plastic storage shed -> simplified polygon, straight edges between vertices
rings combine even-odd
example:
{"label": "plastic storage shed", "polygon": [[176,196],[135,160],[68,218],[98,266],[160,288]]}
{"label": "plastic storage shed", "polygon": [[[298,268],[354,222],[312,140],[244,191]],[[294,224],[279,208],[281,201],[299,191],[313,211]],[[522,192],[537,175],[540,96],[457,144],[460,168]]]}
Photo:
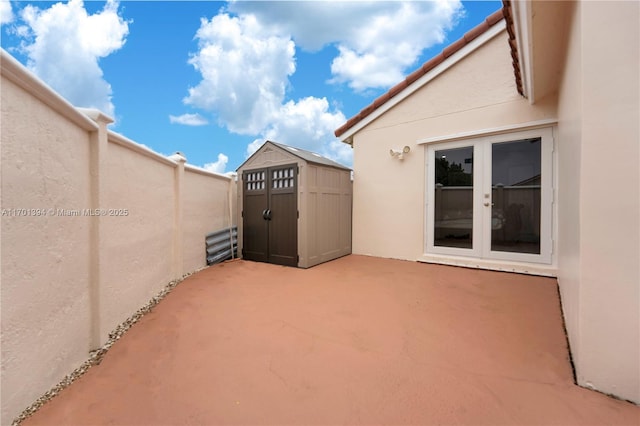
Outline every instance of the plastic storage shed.
{"label": "plastic storage shed", "polygon": [[238,168],[238,237],[239,251],[244,259],[297,267],[307,268],[351,253],[352,189],[351,170],[333,161],[314,153],[267,140],[257,151]]}

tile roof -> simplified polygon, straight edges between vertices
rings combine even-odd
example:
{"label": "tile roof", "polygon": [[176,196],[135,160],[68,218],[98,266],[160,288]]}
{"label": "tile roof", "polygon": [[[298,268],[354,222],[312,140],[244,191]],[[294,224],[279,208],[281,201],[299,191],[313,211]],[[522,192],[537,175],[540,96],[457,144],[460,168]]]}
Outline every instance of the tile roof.
{"label": "tile roof", "polygon": [[503,0],[504,7],[490,15],[480,24],[469,31],[461,38],[448,46],[440,53],[425,63],[419,68],[410,74],[402,81],[390,89],[385,93],[376,99],[357,114],[351,118],[334,132],[335,136],[339,137],[392,98],[404,90],[421,77],[443,62],[449,57],[461,49],[473,40],[487,31],[493,26],[505,18],[507,13],[511,21],[507,21],[507,27],[511,26],[511,32],[509,32],[509,40],[514,65],[514,69],[518,85],[518,90],[522,95],[522,87],[518,62],[517,47],[515,41],[515,36],[513,30],[513,19],[511,19],[511,6],[509,0]]}
{"label": "tile roof", "polygon": [[516,82],[517,90],[520,95],[524,96],[522,77],[521,72],[516,38],[512,11],[511,0],[503,0],[503,12],[506,23],[506,27],[509,37],[509,44],[511,51],[512,63],[514,71],[514,77]]}

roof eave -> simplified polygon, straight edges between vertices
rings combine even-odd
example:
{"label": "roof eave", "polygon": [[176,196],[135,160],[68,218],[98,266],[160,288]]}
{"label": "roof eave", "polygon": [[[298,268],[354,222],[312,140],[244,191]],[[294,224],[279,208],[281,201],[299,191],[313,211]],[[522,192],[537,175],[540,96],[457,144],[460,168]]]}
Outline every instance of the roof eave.
{"label": "roof eave", "polygon": [[504,20],[492,26],[485,32],[445,59],[439,64],[391,98],[374,110],[371,113],[337,136],[342,142],[353,145],[353,136],[369,124],[438,76],[442,74],[457,63],[494,38],[506,30],[506,25]]}
{"label": "roof eave", "polygon": [[512,15],[518,54],[518,59],[521,75],[523,96],[528,99],[532,105],[535,101],[535,92],[533,82],[533,64],[531,59],[532,39],[532,26],[531,1],[512,0]]}

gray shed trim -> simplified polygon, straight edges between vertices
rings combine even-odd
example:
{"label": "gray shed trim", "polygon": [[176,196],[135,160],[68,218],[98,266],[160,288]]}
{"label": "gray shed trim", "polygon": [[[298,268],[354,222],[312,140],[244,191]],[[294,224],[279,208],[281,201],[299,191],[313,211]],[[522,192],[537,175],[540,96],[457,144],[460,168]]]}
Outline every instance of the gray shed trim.
{"label": "gray shed trim", "polygon": [[[351,171],[351,169],[334,161],[313,152],[279,143],[267,140],[256,152],[263,148],[266,144],[270,144],[282,149],[299,158],[309,163],[332,167],[344,170],[348,170]],[[242,169],[251,158],[250,157],[238,167],[236,171]]]}

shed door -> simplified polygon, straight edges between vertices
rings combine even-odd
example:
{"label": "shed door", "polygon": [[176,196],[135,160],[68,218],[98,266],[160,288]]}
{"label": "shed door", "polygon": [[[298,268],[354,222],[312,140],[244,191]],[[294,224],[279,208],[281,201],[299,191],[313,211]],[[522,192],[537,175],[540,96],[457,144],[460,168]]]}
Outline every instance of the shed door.
{"label": "shed door", "polygon": [[288,165],[244,172],[243,176],[244,188],[243,227],[244,231],[243,244],[243,255],[245,259],[290,266],[298,266],[297,240],[297,165]]}
{"label": "shed door", "polygon": [[263,217],[264,212],[267,208],[268,202],[267,172],[265,168],[264,170],[256,170],[243,173],[244,192],[243,209],[243,256],[245,259],[264,262],[268,262],[268,223]]}

